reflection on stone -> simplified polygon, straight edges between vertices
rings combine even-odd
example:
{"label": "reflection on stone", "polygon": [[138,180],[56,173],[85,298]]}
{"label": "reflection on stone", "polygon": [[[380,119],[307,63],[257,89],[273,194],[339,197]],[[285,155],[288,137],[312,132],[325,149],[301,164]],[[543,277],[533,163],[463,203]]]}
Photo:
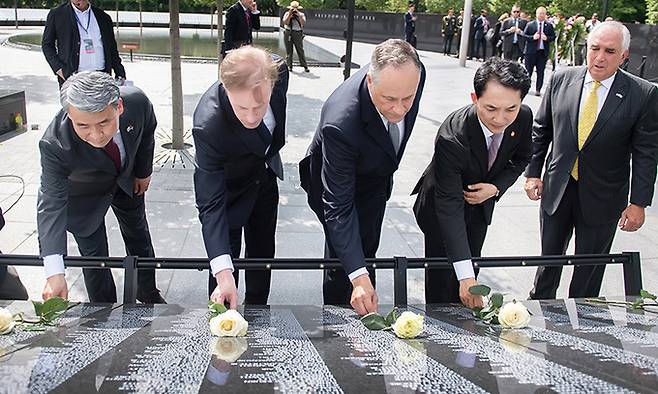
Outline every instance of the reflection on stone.
{"label": "reflection on stone", "polygon": [[499,342],[503,347],[506,350],[513,353],[522,353],[527,351],[531,343],[532,339],[527,330],[513,329],[503,329],[499,336]]}
{"label": "reflection on stone", "polygon": [[247,340],[243,337],[220,337],[218,338],[213,338],[210,342],[210,351],[215,357],[228,363],[233,363],[248,349]]}

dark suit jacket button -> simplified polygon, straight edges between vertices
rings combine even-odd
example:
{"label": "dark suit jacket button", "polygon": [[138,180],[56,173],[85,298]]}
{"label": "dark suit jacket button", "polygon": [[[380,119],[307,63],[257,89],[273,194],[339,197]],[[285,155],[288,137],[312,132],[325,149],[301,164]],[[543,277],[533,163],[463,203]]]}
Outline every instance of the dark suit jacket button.
{"label": "dark suit jacket button", "polygon": [[256,180],[255,183],[257,185],[261,184],[260,183],[260,180]]}

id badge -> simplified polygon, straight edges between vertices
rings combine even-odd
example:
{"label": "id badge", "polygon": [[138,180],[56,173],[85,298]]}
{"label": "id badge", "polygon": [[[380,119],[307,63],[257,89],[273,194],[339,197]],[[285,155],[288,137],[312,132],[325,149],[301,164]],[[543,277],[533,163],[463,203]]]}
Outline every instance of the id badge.
{"label": "id badge", "polygon": [[84,52],[87,54],[93,54],[95,53],[95,49],[93,44],[93,40],[88,38],[84,39],[83,38],[83,42]]}

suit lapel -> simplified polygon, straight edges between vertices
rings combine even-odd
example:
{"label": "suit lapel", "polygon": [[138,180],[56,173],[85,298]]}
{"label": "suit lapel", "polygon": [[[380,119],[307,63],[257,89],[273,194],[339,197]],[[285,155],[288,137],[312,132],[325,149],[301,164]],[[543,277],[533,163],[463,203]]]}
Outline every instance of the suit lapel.
{"label": "suit lapel", "polygon": [[471,152],[479,163],[480,171],[483,177],[486,177],[488,170],[488,153],[484,133],[481,127],[478,119],[475,105],[472,105],[468,112],[466,121],[467,123],[467,129],[469,133],[469,138],[471,146]]}
{"label": "suit lapel", "polygon": [[286,96],[279,85],[275,85],[272,94],[270,102],[270,106],[272,109],[276,124],[275,130],[273,132],[273,139],[272,144],[268,152],[278,152],[281,147],[285,144],[285,131],[286,115],[285,111],[286,103]]}
{"label": "suit lapel", "polygon": [[568,85],[566,91],[576,92],[579,94],[567,94],[565,100],[565,107],[568,111],[571,128],[571,131],[577,147],[578,145],[578,128],[580,105],[580,101],[584,85],[584,81],[586,70],[583,66],[582,69],[577,72],[574,77]]}
{"label": "suit lapel", "polygon": [[588,137],[583,145],[583,147],[587,146],[590,141],[598,135],[614,112],[615,112],[627,94],[628,86],[627,77],[620,71],[618,71],[603,106],[598,115],[592,130]]}
{"label": "suit lapel", "polygon": [[[366,78],[364,78],[360,89],[360,98],[362,119],[366,125],[366,131],[387,154],[397,165],[398,163],[398,159],[395,153],[393,145],[389,135],[381,117],[376,109],[368,92]],[[405,129],[405,140],[407,137],[408,133]],[[402,143],[399,151],[402,152]]]}
{"label": "suit lapel", "polygon": [[220,103],[229,125],[232,126],[230,132],[235,132],[249,150],[254,154],[261,157],[265,157],[265,151],[266,147],[261,138],[255,130],[247,130],[238,119],[234,113],[223,86],[220,84],[218,88],[219,90],[219,95]]}

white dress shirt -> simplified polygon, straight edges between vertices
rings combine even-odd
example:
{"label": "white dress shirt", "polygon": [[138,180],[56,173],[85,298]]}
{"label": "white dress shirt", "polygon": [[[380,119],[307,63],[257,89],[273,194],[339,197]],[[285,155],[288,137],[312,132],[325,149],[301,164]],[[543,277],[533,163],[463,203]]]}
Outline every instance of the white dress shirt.
{"label": "white dress shirt", "polygon": [[[470,278],[475,278],[475,272],[474,274],[473,264],[471,259],[467,259],[465,260],[461,260],[453,263],[453,267],[458,280]],[[488,150],[491,145],[494,133],[489,130],[481,121],[478,117],[478,121],[480,125],[484,135],[486,144]],[[499,142],[499,144],[502,143],[502,138]]]}
{"label": "white dress shirt", "polygon": [[[362,267],[348,274],[350,281],[354,280],[356,277],[369,273],[365,267]],[[400,132],[400,140],[398,146],[402,145],[401,143],[404,139],[405,128],[404,123],[404,117],[402,120],[396,123]],[[388,136],[388,127],[389,121],[377,110],[379,115],[382,120],[384,127],[387,131]]]}
{"label": "white dress shirt", "polygon": [[[600,82],[601,84],[597,91],[597,118],[603,106],[616,76],[616,72],[612,76]],[[584,83],[580,98],[579,111],[579,120],[583,109],[586,99],[590,92],[593,86],[594,79],[593,79],[590,74],[587,70],[585,77]]]}
{"label": "white dress shirt", "polygon": [[85,11],[81,11],[76,7],[72,5],[74,11],[80,38],[80,46],[78,71],[85,71],[87,70],[96,71],[105,69],[105,60],[100,28],[90,5]]}
{"label": "white dress shirt", "polygon": [[[45,273],[46,278],[56,275],[65,273],[65,269],[64,264],[63,255],[59,254],[54,254],[52,255],[44,256],[43,260]],[[112,139],[117,145],[120,153],[122,167],[126,162],[126,152],[121,135],[120,131],[117,131]]]}
{"label": "white dress shirt", "polygon": [[[234,270],[232,259],[230,254],[224,254],[213,258],[210,262],[211,269],[213,276],[219,272],[223,270],[230,269],[232,273]],[[276,122],[271,106],[268,105],[268,108],[266,114],[263,119],[263,121],[268,130],[272,133],[276,126]],[[269,145],[266,149],[266,153],[269,149]],[[253,130],[254,133],[258,131]]]}

